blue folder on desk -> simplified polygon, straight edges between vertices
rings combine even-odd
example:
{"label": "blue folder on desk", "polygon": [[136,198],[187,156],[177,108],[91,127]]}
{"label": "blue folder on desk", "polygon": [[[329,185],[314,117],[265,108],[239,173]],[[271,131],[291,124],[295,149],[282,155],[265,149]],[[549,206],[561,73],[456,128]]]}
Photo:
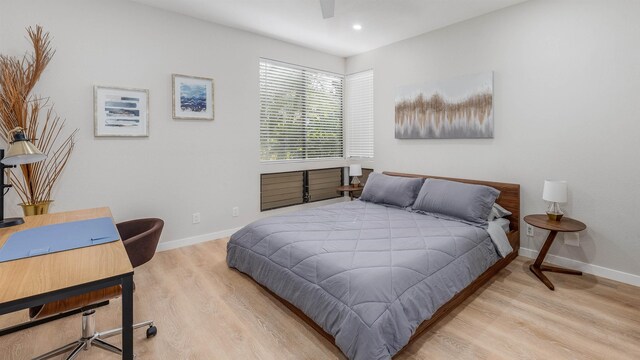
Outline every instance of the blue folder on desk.
{"label": "blue folder on desk", "polygon": [[10,236],[0,250],[0,262],[8,261],[85,247],[102,244],[115,241],[120,238],[119,234],[111,218],[106,217],[94,219],[86,220],[44,226],[17,232]]}

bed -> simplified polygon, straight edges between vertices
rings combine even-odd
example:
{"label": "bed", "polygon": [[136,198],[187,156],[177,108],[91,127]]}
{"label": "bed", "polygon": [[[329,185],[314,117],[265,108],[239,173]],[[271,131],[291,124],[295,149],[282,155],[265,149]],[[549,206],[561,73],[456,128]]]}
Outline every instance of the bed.
{"label": "bed", "polygon": [[332,342],[350,359],[389,359],[458,305],[516,257],[519,246],[519,185],[502,183],[385,172],[389,176],[410,179],[437,179],[491,187],[501,192],[495,202],[511,213],[506,237],[514,251],[503,257],[485,228],[454,219],[366,201],[344,202],[262,219],[244,227],[232,236],[227,247],[227,265],[250,276],[321,334]]}

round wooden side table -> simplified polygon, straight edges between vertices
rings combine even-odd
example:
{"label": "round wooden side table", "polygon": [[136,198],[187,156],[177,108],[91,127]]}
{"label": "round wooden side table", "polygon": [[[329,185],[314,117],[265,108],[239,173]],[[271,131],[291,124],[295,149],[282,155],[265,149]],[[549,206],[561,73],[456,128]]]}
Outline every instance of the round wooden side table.
{"label": "round wooden side table", "polygon": [[363,186],[356,186],[358,187],[351,185],[347,185],[343,186],[337,187],[337,191],[348,192],[351,200],[355,199],[354,192],[360,192],[363,190]]}
{"label": "round wooden side table", "polygon": [[550,232],[537,258],[534,263],[530,265],[530,269],[550,290],[554,290],[554,286],[548,278],[542,272],[547,271],[566,274],[577,275],[582,275],[582,272],[549,265],[542,264],[558,232],[578,232],[586,229],[586,225],[578,220],[572,219],[565,216],[559,221],[549,220],[547,214],[536,214],[534,215],[528,215],[524,217],[524,221],[529,224],[538,228],[549,230]]}

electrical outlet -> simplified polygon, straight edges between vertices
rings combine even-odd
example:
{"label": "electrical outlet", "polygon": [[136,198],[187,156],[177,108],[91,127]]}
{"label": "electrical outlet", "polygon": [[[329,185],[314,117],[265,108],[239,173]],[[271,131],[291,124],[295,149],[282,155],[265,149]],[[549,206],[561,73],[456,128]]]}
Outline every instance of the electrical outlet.
{"label": "electrical outlet", "polygon": [[197,224],[200,223],[201,219],[201,216],[199,212],[197,213],[193,213],[192,218],[192,222],[193,224]]}
{"label": "electrical outlet", "polygon": [[531,237],[534,236],[534,227],[531,225],[527,224],[526,233],[526,235]]}
{"label": "electrical outlet", "polygon": [[579,233],[577,232],[573,232],[571,233],[563,233],[564,240],[564,244],[568,246],[572,246],[579,247],[580,245],[580,240]]}
{"label": "electrical outlet", "polygon": [[234,217],[238,217],[239,215],[239,206],[238,208],[237,206],[232,208],[232,216]]}

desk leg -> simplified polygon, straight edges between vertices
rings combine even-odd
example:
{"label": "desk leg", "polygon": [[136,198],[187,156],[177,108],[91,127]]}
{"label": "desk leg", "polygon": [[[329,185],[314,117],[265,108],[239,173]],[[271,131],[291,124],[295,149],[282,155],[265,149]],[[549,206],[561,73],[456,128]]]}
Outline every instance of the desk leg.
{"label": "desk leg", "polygon": [[133,274],[129,274],[123,279],[122,288],[122,359],[129,360],[133,360],[134,357],[133,352]]}

